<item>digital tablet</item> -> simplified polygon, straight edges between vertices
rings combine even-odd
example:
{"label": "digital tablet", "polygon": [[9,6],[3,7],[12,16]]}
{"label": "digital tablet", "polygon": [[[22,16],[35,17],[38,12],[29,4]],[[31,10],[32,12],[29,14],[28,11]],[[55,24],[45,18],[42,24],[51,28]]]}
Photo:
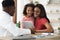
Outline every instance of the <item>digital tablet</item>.
{"label": "digital tablet", "polygon": [[34,28],[34,25],[32,21],[24,21],[23,24],[24,24],[24,28]]}

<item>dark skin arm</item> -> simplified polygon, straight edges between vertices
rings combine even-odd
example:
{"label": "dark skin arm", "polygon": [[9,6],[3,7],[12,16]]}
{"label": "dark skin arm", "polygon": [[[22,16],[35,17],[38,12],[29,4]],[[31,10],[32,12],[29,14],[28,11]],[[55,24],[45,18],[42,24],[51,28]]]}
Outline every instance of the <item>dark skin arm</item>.
{"label": "dark skin arm", "polygon": [[46,24],[45,22],[45,27],[48,29],[40,30],[36,30],[35,28],[31,28],[30,27],[31,31],[32,34],[39,33],[53,33],[54,31],[51,25],[47,22]]}
{"label": "dark skin arm", "polygon": [[41,30],[35,30],[36,33],[53,33],[54,31],[51,25],[47,22],[47,23],[44,24],[47,29]]}
{"label": "dark skin arm", "polygon": [[31,34],[35,34],[35,28],[30,28],[31,32]]}

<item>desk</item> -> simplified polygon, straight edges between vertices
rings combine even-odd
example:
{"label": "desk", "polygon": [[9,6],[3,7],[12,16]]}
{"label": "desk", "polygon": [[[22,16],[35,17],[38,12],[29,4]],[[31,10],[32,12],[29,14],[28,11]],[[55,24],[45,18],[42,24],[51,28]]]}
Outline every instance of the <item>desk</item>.
{"label": "desk", "polygon": [[[60,40],[60,35],[55,35],[53,36],[52,36],[44,38],[28,38],[22,39],[20,38],[16,39],[18,38],[12,40]],[[32,35],[30,36],[34,36],[36,35]],[[27,36],[26,35],[26,37],[27,37]]]}
{"label": "desk", "polygon": [[[0,37],[0,39],[5,40],[60,40],[60,35],[56,35],[45,38],[31,38],[31,35],[27,36],[17,37],[13,38],[15,37]],[[32,36],[34,36],[33,34]],[[26,38],[25,39],[25,37],[26,37]]]}

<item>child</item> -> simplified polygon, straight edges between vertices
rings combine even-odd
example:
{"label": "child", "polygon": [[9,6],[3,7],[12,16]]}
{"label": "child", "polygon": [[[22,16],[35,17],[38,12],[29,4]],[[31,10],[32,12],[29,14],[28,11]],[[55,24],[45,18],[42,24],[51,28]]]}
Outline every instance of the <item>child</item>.
{"label": "child", "polygon": [[43,33],[48,32],[46,33],[50,32],[53,32],[53,28],[51,27],[50,22],[46,15],[45,9],[44,9],[43,5],[39,4],[37,4],[34,9],[34,15],[35,19],[34,24],[36,30],[33,30],[38,33]]}
{"label": "child", "polygon": [[34,5],[35,4],[28,4],[26,5],[25,6],[23,12],[23,17],[21,21],[22,21],[21,26],[21,28],[25,28],[26,27],[24,23],[25,21],[29,22],[29,21],[33,23],[34,23],[33,15]]}

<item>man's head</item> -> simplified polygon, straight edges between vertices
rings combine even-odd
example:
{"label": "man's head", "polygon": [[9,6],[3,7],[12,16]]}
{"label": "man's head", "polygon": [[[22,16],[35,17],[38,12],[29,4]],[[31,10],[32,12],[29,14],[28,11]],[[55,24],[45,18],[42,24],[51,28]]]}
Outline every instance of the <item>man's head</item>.
{"label": "man's head", "polygon": [[13,0],[6,0],[2,2],[3,10],[9,14],[9,15],[13,16],[14,14],[15,8],[15,4]]}

